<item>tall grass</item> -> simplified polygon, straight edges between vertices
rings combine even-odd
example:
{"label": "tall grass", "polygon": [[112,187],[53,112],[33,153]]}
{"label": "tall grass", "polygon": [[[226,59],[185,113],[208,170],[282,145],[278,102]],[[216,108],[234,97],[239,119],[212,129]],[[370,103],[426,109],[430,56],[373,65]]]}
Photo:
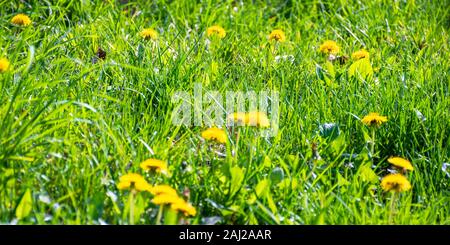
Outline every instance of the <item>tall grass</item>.
{"label": "tall grass", "polygon": [[[4,1],[0,3],[0,56],[9,58],[12,68],[0,76],[0,219],[1,223],[46,224],[129,224],[126,212],[127,194],[116,189],[119,177],[127,172],[140,172],[139,163],[152,156],[169,162],[170,177],[147,177],[150,183],[167,183],[183,193],[189,190],[191,203],[197,208],[197,215],[187,221],[195,225],[211,222],[240,224],[450,224],[450,202],[449,175],[441,167],[450,161],[449,36],[449,1],[265,1],[76,1],[61,0],[57,1]],[[195,82],[202,83],[204,91],[248,91],[277,90],[280,94],[280,130],[274,138],[262,138],[256,128],[238,128],[229,135],[230,142],[224,157],[218,156],[200,136],[203,127],[174,126],[170,117],[175,106],[170,100],[175,91],[192,91]],[[327,39],[336,40],[344,57],[363,47],[370,52],[375,78],[366,80],[347,76],[347,72],[351,58],[344,64],[335,63],[337,75],[331,83],[321,79],[326,59],[317,49]],[[410,160],[416,169],[408,175],[413,189],[399,195],[391,221],[391,195],[382,191],[379,182],[390,167],[386,160],[389,156],[401,156]],[[373,110],[389,118],[376,132],[376,155],[370,153],[370,130],[359,120]],[[140,215],[134,223],[155,224],[158,208],[150,203],[148,194],[143,193],[136,202]],[[224,40],[206,40],[205,29],[215,24],[221,25],[228,32]],[[16,13],[28,14],[34,23],[28,27],[16,27],[9,22]],[[277,28],[284,30],[288,40],[275,46],[267,40],[268,33]],[[150,26],[160,33],[157,41],[145,41],[137,33]],[[23,217],[16,212],[22,201],[29,190],[31,210]],[[330,135],[319,132],[323,123],[334,123],[340,132]],[[99,47],[107,52],[106,59],[92,62]],[[293,55],[293,62],[281,59],[277,63],[275,56]]]}

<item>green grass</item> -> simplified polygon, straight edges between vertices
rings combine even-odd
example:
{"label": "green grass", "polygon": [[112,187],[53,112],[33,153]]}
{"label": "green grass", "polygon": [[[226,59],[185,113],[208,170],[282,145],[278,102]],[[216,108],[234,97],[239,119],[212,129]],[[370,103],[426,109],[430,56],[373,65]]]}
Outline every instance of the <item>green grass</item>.
{"label": "green grass", "polygon": [[[30,224],[128,224],[128,192],[116,189],[120,176],[130,172],[142,173],[150,184],[168,183],[181,194],[189,190],[189,200],[197,210],[197,216],[184,220],[192,224],[203,224],[215,216],[219,223],[234,224],[450,224],[450,181],[441,166],[450,162],[449,33],[449,1],[350,1],[216,1],[121,1],[78,1],[61,0],[57,1],[0,1],[0,57],[6,57],[11,63],[11,69],[0,76],[0,223]],[[205,127],[175,126],[170,121],[175,106],[170,99],[175,91],[191,92],[198,81],[206,91],[253,91],[275,90],[280,93],[280,118],[278,135],[268,138],[260,137],[258,128],[229,128],[229,144],[225,147],[206,142],[199,136]],[[390,167],[386,160],[389,156],[401,156],[410,160],[416,169],[407,175],[413,188],[394,199],[380,188],[380,181]],[[351,56],[345,64],[333,63],[337,75],[330,81],[323,81],[327,58],[318,51],[320,44],[327,39],[336,41],[341,48],[340,55]],[[352,52],[362,48],[370,52],[370,61],[375,71],[372,78],[364,79],[347,76]],[[136,224],[155,224],[158,207],[151,203],[150,193],[138,193],[136,201]],[[370,152],[370,129],[359,120],[370,112],[377,112],[388,117],[388,121],[376,130],[375,155]],[[167,160],[171,177],[144,174],[138,163],[150,157]],[[221,25],[227,32],[225,39],[207,41],[206,28],[214,24]],[[16,27],[9,22],[17,13],[28,14],[34,23],[27,27]],[[266,38],[276,28],[284,30],[287,40],[274,46]],[[138,33],[149,26],[158,31],[160,38],[156,42],[143,40]],[[335,123],[339,129],[339,135],[320,134],[319,129],[323,123]],[[107,52],[106,60],[92,61],[99,46]],[[295,59],[293,63],[287,61],[275,62],[276,55],[292,55]],[[225,153],[225,157],[218,156],[210,147]]]}

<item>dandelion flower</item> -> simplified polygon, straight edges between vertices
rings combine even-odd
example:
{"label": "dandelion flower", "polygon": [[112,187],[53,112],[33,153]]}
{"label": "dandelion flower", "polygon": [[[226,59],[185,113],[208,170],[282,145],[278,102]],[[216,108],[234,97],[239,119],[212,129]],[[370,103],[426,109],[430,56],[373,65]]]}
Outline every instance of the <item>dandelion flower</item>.
{"label": "dandelion flower", "polygon": [[403,158],[399,157],[390,157],[387,161],[393,165],[401,168],[405,170],[409,170],[412,171],[414,169],[410,161],[407,160]]}
{"label": "dandelion flower", "polygon": [[181,204],[185,201],[177,195],[167,194],[161,194],[154,197],[151,202],[157,205],[172,204]]}
{"label": "dandelion flower", "polygon": [[151,187],[147,182],[141,175],[134,173],[128,173],[128,174],[121,176],[119,180],[120,180],[119,184],[117,185],[118,189],[122,190],[129,189],[134,189],[138,191],[146,191],[150,190]]}
{"label": "dandelion flower", "polygon": [[381,187],[382,187],[384,191],[391,191],[400,192],[407,191],[411,189],[411,185],[409,181],[408,181],[406,177],[400,174],[389,174],[382,179],[381,183]]}
{"label": "dandelion flower", "polygon": [[228,116],[228,120],[237,123],[237,125],[255,126],[265,128],[263,127],[268,127],[270,126],[270,122],[266,114],[266,113],[258,111],[253,111],[248,113],[240,112],[234,113]]}
{"label": "dandelion flower", "polygon": [[207,30],[207,36],[217,36],[222,39],[223,38],[226,36],[226,32],[221,26],[215,25],[210,27]]}
{"label": "dandelion flower", "polygon": [[149,28],[145,28],[147,29],[144,29],[139,33],[141,37],[142,37],[146,40],[156,40],[158,39],[158,35],[157,31],[153,30],[155,29]]}
{"label": "dandelion flower", "polygon": [[167,163],[164,161],[156,159],[151,158],[144,161],[140,164],[140,167],[144,170],[148,170],[155,169],[157,173],[162,173],[166,174],[168,169],[167,167]]}
{"label": "dandelion flower", "polygon": [[380,126],[382,123],[387,122],[387,117],[379,115],[378,113],[374,113],[372,112],[367,115],[361,120],[362,122],[363,123],[368,126]]}
{"label": "dandelion flower", "polygon": [[370,57],[369,52],[365,51],[367,50],[362,49],[357,51],[352,54],[352,58],[355,60],[363,59],[364,58],[368,58]]}
{"label": "dandelion flower", "polygon": [[154,186],[149,189],[149,192],[156,196],[156,195],[160,195],[165,194],[177,196],[177,194],[176,190],[171,187],[167,185],[156,185],[158,186]]}
{"label": "dandelion flower", "polygon": [[6,72],[8,69],[10,65],[9,61],[5,58],[1,58],[0,61],[0,72]]}
{"label": "dandelion flower", "polygon": [[336,54],[338,53],[340,49],[336,42],[330,40],[326,40],[319,48],[320,52],[328,54]]}
{"label": "dandelion flower", "polygon": [[217,128],[215,127],[211,127],[213,128],[209,128],[201,133],[201,135],[204,139],[209,140],[213,140],[223,144],[226,143],[227,139],[227,135],[225,131],[222,129]]}
{"label": "dandelion flower", "polygon": [[274,40],[278,42],[284,42],[286,39],[285,33],[281,30],[279,29],[275,29],[277,30],[273,30],[269,35],[269,39],[270,41]]}
{"label": "dandelion flower", "polygon": [[228,116],[228,120],[233,122],[236,123],[238,124],[236,125],[245,125],[248,120],[247,121],[248,116],[247,113],[243,112],[239,112],[231,114]]}
{"label": "dandelion flower", "polygon": [[186,216],[195,216],[196,214],[196,210],[191,204],[184,201],[184,202],[175,203],[171,204],[171,209],[174,210],[184,212],[182,213]]}
{"label": "dandelion flower", "polygon": [[27,26],[31,24],[32,22],[30,18],[27,15],[23,14],[17,14],[11,19],[11,23],[16,25],[23,26]]}
{"label": "dandelion flower", "polygon": [[248,125],[256,125],[259,127],[269,127],[270,125],[270,123],[266,113],[257,111],[253,112],[249,112],[248,115]]}

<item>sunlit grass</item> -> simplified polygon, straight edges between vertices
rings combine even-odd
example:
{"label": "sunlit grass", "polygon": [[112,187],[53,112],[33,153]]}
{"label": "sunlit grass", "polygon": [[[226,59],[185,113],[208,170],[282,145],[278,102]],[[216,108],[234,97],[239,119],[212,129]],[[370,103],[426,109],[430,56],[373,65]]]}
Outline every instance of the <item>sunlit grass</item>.
{"label": "sunlit grass", "polygon": [[[0,8],[0,222],[31,224],[154,224],[158,223],[295,224],[450,224],[449,169],[444,168],[450,161],[450,128],[448,10],[446,1],[271,1],[242,2],[238,1],[150,1],[59,1],[2,1]],[[172,124],[172,112],[176,106],[170,100],[175,91],[193,92],[194,83],[201,83],[204,91],[248,91],[277,90],[280,95],[280,117],[278,135],[268,138],[261,137],[259,127],[229,127],[202,138],[207,126],[176,126]],[[172,210],[196,210],[195,215],[187,216],[162,213],[164,207],[153,203],[154,193],[143,191],[135,195],[131,189],[119,190],[120,177],[130,173],[140,173],[150,186],[169,185],[185,202],[177,202]],[[400,193],[383,191],[381,179],[394,170],[404,175],[412,188]],[[167,174],[143,170],[140,165],[150,157],[167,163]],[[387,159],[394,156],[402,157],[412,164],[414,171],[406,172],[391,165]],[[361,120],[373,111],[387,119],[375,127]],[[28,26],[10,23],[18,13],[26,14],[32,22]],[[358,60],[351,55],[362,48],[371,55]],[[216,32],[208,36],[208,29],[214,25]],[[335,42],[325,46],[327,39]]]}

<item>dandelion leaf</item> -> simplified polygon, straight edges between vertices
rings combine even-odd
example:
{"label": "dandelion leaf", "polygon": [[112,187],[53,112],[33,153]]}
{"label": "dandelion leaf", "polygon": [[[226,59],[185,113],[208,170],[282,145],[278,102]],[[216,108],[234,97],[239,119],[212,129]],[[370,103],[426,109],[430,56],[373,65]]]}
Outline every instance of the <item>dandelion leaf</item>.
{"label": "dandelion leaf", "polygon": [[270,192],[267,196],[267,203],[270,209],[274,214],[277,213],[277,208],[275,203],[271,195],[270,196]]}
{"label": "dandelion leaf", "polygon": [[364,164],[360,166],[359,171],[359,175],[363,181],[374,183],[378,182],[378,177],[374,171],[372,169],[370,164]]}
{"label": "dandelion leaf", "polygon": [[331,150],[333,154],[337,154],[338,155],[342,153],[345,150],[346,146],[345,136],[343,134],[336,137],[331,143]]}
{"label": "dandelion leaf", "polygon": [[28,216],[30,213],[32,209],[32,197],[30,189],[27,189],[20,202],[17,207],[15,213],[18,220],[22,219]]}
{"label": "dandelion leaf", "polygon": [[334,65],[329,61],[328,60],[325,64],[325,68],[327,73],[333,78],[334,78],[336,73],[335,70]]}
{"label": "dandelion leaf", "polygon": [[320,66],[318,65],[316,65],[316,74],[319,80],[325,82],[327,86],[336,87],[334,83],[333,82],[335,76],[335,72],[334,67],[330,62],[327,62],[325,65],[326,70]]}
{"label": "dandelion leaf", "polygon": [[244,179],[244,172],[240,167],[236,166],[233,166],[231,170],[231,193],[229,194],[233,195],[239,190]]}
{"label": "dandelion leaf", "polygon": [[257,196],[260,197],[261,197],[267,194],[269,189],[269,185],[270,183],[268,179],[264,179],[260,181],[259,181],[257,185],[256,186],[255,191]]}
{"label": "dandelion leaf", "polygon": [[370,63],[370,62],[369,58],[364,58],[357,61],[356,61],[349,67],[348,72],[349,77],[352,77],[357,75],[358,74],[363,78],[367,78],[373,76],[373,69]]}
{"label": "dandelion leaf", "polygon": [[337,173],[337,184],[340,186],[345,186],[350,184],[350,182],[343,177],[340,173]]}
{"label": "dandelion leaf", "polygon": [[265,156],[263,164],[264,167],[271,167],[272,163],[270,158],[269,156]]}
{"label": "dandelion leaf", "polygon": [[254,193],[250,193],[248,197],[247,195],[246,202],[247,204],[251,205],[255,203],[257,199],[257,195]]}

